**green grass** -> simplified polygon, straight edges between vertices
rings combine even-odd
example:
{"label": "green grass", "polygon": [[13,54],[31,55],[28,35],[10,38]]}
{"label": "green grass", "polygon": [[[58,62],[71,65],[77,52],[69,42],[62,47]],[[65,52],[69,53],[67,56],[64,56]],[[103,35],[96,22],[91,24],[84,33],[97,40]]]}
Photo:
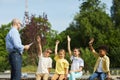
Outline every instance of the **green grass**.
{"label": "green grass", "polygon": [[52,68],[51,70],[50,68],[50,73],[54,73],[55,71],[56,70]]}
{"label": "green grass", "polygon": [[[28,72],[26,73],[36,72],[37,70],[37,66],[29,65],[28,66],[22,67],[22,72]],[[50,73],[54,73],[55,70],[54,69],[50,69]]]}
{"label": "green grass", "polygon": [[22,67],[22,72],[29,72],[27,73],[32,72],[36,72],[37,68],[37,66],[29,65],[28,66]]}

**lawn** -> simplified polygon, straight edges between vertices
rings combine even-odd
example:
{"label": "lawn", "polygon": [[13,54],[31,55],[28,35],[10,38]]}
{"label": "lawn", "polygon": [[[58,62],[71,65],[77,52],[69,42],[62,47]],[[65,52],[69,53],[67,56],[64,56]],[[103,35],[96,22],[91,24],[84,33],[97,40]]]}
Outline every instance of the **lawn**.
{"label": "lawn", "polygon": [[[37,66],[29,65],[28,66],[22,67],[22,71],[24,74],[24,72],[28,73],[32,73],[33,71],[33,73],[37,71]],[[52,69],[51,68],[50,73],[54,73],[54,71],[56,70]]]}

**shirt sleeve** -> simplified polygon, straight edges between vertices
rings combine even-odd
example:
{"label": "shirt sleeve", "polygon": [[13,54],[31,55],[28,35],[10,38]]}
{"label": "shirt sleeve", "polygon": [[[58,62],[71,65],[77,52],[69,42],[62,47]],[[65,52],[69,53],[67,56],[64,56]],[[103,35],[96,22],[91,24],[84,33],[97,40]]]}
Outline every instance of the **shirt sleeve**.
{"label": "shirt sleeve", "polygon": [[[21,42],[20,35],[18,31],[14,30],[14,32],[12,32],[11,36],[11,40],[12,38],[14,48],[20,53],[22,54],[24,49],[24,47]],[[13,36],[13,34],[14,34],[14,35]]]}
{"label": "shirt sleeve", "polygon": [[71,56],[70,58],[71,62],[73,60],[73,56]]}
{"label": "shirt sleeve", "polygon": [[67,60],[65,60],[65,64],[64,62],[65,68],[69,68],[69,64]]}
{"label": "shirt sleeve", "polygon": [[82,59],[79,61],[80,67],[82,67],[80,66],[84,67],[84,61]]}
{"label": "shirt sleeve", "polygon": [[59,58],[58,55],[55,55],[54,59],[56,62]]}
{"label": "shirt sleeve", "polygon": [[43,54],[41,54],[39,55],[38,56],[40,60],[43,56]]}
{"label": "shirt sleeve", "polygon": [[106,61],[107,71],[110,72],[109,66],[110,68],[110,62],[109,57],[106,57]]}

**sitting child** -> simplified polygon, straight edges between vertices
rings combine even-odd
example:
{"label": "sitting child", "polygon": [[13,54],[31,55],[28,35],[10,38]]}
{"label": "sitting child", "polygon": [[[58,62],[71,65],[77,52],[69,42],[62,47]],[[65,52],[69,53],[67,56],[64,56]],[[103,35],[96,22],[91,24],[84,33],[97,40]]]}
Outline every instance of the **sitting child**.
{"label": "sitting child", "polygon": [[52,69],[52,59],[49,57],[51,52],[53,52],[49,49],[47,49],[43,52],[42,53],[41,39],[39,35],[38,34],[37,39],[38,53],[39,60],[38,67],[36,74],[36,80],[42,80],[43,77],[43,80],[48,80],[50,69],[51,67]]}
{"label": "sitting child", "polygon": [[67,36],[68,42],[68,50],[70,58],[70,59],[72,62],[70,71],[69,80],[76,80],[76,78],[80,78],[82,75],[82,70],[84,66],[84,62],[82,58],[80,56],[81,52],[80,54],[80,49],[76,48],[74,48],[73,55],[70,47],[70,42],[71,40],[69,36]]}
{"label": "sitting child", "polygon": [[106,55],[108,50],[107,51],[107,47],[105,46],[101,46],[98,48],[99,52],[97,53],[94,49],[92,45],[94,40],[94,38],[92,38],[89,43],[90,48],[95,57],[98,58],[95,65],[94,69],[94,73],[90,76],[89,80],[94,80],[94,79],[99,77],[100,80],[105,80],[106,76],[108,80],[110,79],[110,68],[109,70],[110,62],[109,57]]}
{"label": "sitting child", "polygon": [[65,50],[63,49],[59,50],[59,52],[57,55],[57,51],[59,42],[57,39],[55,49],[55,58],[54,58],[56,62],[55,74],[53,75],[51,80],[58,80],[56,79],[60,80],[64,80],[62,79],[66,80],[67,78],[69,65],[68,61],[64,58],[65,56]]}

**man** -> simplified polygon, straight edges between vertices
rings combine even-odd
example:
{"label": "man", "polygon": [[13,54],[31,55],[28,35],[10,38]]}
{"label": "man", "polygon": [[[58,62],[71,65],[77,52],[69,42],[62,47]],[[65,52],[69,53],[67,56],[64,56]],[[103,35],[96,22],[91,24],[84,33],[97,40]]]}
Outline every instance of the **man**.
{"label": "man", "polygon": [[16,19],[13,19],[12,22],[12,27],[8,33],[6,37],[6,48],[9,54],[9,60],[11,67],[11,80],[21,80],[21,73],[22,59],[22,54],[24,50],[24,49],[28,50],[30,46],[31,45],[22,45],[21,38],[20,40],[20,35],[18,31],[21,27],[21,25],[20,20]]}
{"label": "man", "polygon": [[94,38],[92,38],[89,43],[90,48],[95,57],[97,57],[98,58],[95,65],[94,69],[94,73],[90,76],[89,80],[94,80],[95,78],[99,78],[99,80],[105,80],[107,76],[107,79],[109,80],[110,78],[110,68],[109,70],[110,65],[110,61],[108,56],[106,55],[108,50],[106,46],[101,46],[98,48],[99,52],[97,53],[92,46],[93,42],[94,42]]}
{"label": "man", "polygon": [[[38,55],[39,59],[38,68],[36,74],[36,80],[44,80],[48,80],[49,76],[50,70],[52,67],[52,59],[49,57],[51,52],[53,52],[49,49],[47,49],[43,52],[42,53],[41,39],[39,35],[37,35],[36,39],[37,37],[36,41],[37,39],[37,46],[38,50],[37,48],[38,52]],[[42,78],[43,78],[44,79],[42,79]]]}

